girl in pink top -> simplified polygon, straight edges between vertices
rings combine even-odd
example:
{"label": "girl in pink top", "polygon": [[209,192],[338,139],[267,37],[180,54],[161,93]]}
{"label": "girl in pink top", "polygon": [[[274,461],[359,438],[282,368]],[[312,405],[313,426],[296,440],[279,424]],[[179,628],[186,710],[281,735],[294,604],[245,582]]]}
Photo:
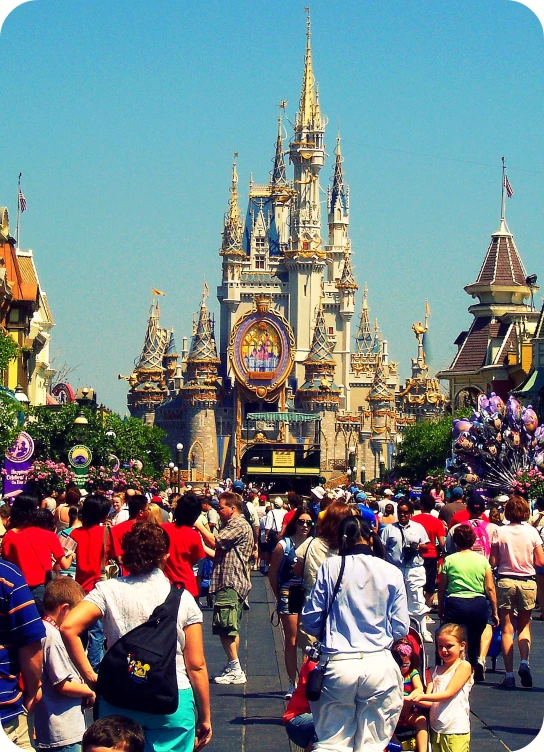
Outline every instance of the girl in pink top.
{"label": "girl in pink top", "polygon": [[493,568],[497,567],[497,598],[502,636],[502,650],[506,674],[503,684],[506,689],[515,689],[515,679],[513,671],[513,645],[514,625],[512,619],[513,612],[517,611],[518,646],[521,661],[518,672],[523,687],[532,687],[532,678],[529,666],[529,657],[531,638],[530,627],[531,613],[535,606],[536,596],[535,565],[544,567],[544,553],[541,538],[535,529],[526,523],[530,515],[530,507],[526,500],[518,496],[511,496],[505,507],[505,516],[510,524],[495,528],[492,534],[490,563]]}

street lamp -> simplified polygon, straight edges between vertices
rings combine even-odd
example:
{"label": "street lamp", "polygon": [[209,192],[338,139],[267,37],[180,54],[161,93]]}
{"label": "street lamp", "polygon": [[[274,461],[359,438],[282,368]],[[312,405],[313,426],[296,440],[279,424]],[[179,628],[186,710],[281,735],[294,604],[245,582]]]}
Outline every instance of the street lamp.
{"label": "street lamp", "polygon": [[23,389],[21,385],[17,385],[14,391],[15,399],[23,405],[29,405],[30,401],[27,395]]}
{"label": "street lamp", "polygon": [[[182,457],[183,445],[182,443],[177,443],[176,448],[176,459],[178,467],[179,468],[181,468],[183,463]],[[178,487],[179,485],[179,479],[178,481]],[[179,487],[178,490],[179,492]]]}
{"label": "street lamp", "polygon": [[355,453],[357,448],[353,445],[349,447],[349,449],[348,466],[349,464],[350,474],[355,482],[356,480],[356,457]]}
{"label": "street lamp", "polygon": [[174,476],[176,479],[176,489],[179,494],[179,470],[178,466],[174,466],[173,470]]}
{"label": "street lamp", "polygon": [[383,479],[385,474],[385,458],[382,452],[379,457],[379,469],[380,479]]}
{"label": "street lamp", "polygon": [[366,468],[363,464],[360,468],[360,472],[361,484],[363,484],[364,485],[366,481]]}
{"label": "street lamp", "polygon": [[169,481],[170,487],[172,490],[173,484],[173,474],[174,464],[172,461],[168,464],[169,472]]}

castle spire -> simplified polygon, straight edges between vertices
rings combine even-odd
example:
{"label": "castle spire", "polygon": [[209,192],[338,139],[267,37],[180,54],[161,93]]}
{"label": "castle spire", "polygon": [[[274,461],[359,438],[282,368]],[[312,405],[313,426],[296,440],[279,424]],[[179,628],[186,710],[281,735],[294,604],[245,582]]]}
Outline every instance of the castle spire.
{"label": "castle spire", "polygon": [[[283,144],[283,128],[281,114],[278,117],[278,131],[276,145],[276,150],[274,160],[274,166],[271,175],[270,183],[275,186],[284,185],[286,184],[286,168],[284,159]],[[283,100],[280,104],[280,109],[284,109],[286,104]]]}
{"label": "castle spire", "polygon": [[311,27],[310,10],[306,7],[307,19],[307,39],[304,68],[302,88],[299,112],[296,119],[296,130],[308,129],[315,127],[320,128],[321,124],[321,116],[320,109],[313,71],[311,44]]}
{"label": "castle spire", "polygon": [[364,284],[362,306],[359,326],[356,338],[357,352],[358,354],[369,355],[372,353],[373,345],[373,339],[369,317],[368,296],[368,288],[366,283]]}
{"label": "castle spire", "polygon": [[334,214],[336,208],[341,209],[342,216],[347,214],[349,207],[349,201],[348,190],[344,183],[342,163],[344,161],[341,153],[340,134],[337,134],[335,153],[336,157],[333,178],[332,188],[330,193],[329,208],[329,213]]}
{"label": "castle spire", "polygon": [[336,283],[336,288],[340,290],[350,290],[354,291],[359,289],[354,277],[353,271],[350,258],[351,252],[349,242],[345,249],[344,258],[344,264],[341,278]]}
{"label": "castle spire", "polygon": [[236,164],[237,153],[235,152],[233,157],[232,176],[228,211],[225,216],[222,238],[221,255],[233,254],[236,255],[244,255],[242,247],[243,225],[241,218],[241,214],[237,187],[238,179]]}
{"label": "castle spire", "polygon": [[310,352],[304,362],[304,365],[318,364],[318,363],[334,365],[335,362],[331,352],[331,348],[329,344],[322,303],[322,299],[320,298],[316,314],[315,325]]}
{"label": "castle spire", "polygon": [[368,402],[394,402],[394,395],[387,383],[387,378],[388,374],[387,370],[387,366],[384,361],[384,357],[381,351],[378,356],[376,368],[373,381],[367,397]]}
{"label": "castle spire", "polygon": [[211,316],[207,309],[206,302],[206,298],[209,293],[208,286],[204,282],[204,291],[202,297],[198,319],[197,323],[194,330],[191,346],[187,359],[187,364],[203,363],[218,364],[220,361],[217,354],[217,350],[213,330],[213,324]]}

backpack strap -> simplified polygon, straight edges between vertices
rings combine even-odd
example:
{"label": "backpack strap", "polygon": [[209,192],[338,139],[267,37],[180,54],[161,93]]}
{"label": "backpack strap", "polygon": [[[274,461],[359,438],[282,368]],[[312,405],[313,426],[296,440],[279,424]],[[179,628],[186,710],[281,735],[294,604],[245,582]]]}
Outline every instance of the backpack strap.
{"label": "backpack strap", "polygon": [[180,600],[185,587],[182,583],[180,587],[176,587],[175,585],[171,585],[169,594],[163,603],[159,604],[150,615],[149,620],[153,620],[162,618],[165,612],[176,620],[179,608]]}

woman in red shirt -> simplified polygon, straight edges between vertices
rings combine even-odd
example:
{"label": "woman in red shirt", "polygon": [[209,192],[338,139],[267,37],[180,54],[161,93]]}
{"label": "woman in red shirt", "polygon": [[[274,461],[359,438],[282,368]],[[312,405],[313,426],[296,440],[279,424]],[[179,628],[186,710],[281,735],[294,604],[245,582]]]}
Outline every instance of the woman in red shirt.
{"label": "woman in red shirt", "polygon": [[33,594],[38,609],[41,615],[44,613],[42,599],[45,586],[51,575],[54,563],[59,563],[62,569],[68,569],[73,559],[73,553],[66,554],[56,534],[52,532],[33,525],[32,516],[37,511],[38,499],[28,494],[20,494],[14,501],[10,518],[10,528],[3,538],[2,545],[2,557],[20,568]]}
{"label": "woman in red shirt", "polygon": [[[105,546],[108,529],[104,524],[110,510],[110,503],[107,498],[99,495],[88,495],[84,500],[82,508],[82,526],[72,530],[69,536],[77,542],[76,557],[76,580],[82,587],[86,595],[92,590],[101,577],[103,564],[105,559]],[[102,621],[100,619],[89,629],[87,651],[88,660],[95,671],[103,656],[104,635]]]}
{"label": "woman in red shirt", "polygon": [[173,522],[164,523],[160,526],[167,532],[170,540],[168,557],[165,564],[164,573],[172,584],[182,583],[191,595],[198,601],[199,594],[196,577],[193,568],[199,560],[206,556],[200,533],[193,528],[202,511],[202,502],[195,494],[188,492],[178,500],[173,516]]}

